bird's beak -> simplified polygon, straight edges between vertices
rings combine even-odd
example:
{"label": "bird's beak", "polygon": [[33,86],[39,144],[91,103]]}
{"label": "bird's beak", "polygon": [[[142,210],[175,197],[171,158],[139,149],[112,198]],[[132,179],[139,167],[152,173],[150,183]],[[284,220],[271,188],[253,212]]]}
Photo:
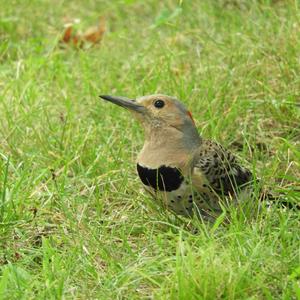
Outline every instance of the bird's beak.
{"label": "bird's beak", "polygon": [[141,113],[145,112],[145,108],[144,106],[137,103],[136,102],[134,99],[129,99],[124,97],[114,96],[104,95],[100,95],[99,97],[105,100],[113,103],[122,107],[129,109],[129,110]]}

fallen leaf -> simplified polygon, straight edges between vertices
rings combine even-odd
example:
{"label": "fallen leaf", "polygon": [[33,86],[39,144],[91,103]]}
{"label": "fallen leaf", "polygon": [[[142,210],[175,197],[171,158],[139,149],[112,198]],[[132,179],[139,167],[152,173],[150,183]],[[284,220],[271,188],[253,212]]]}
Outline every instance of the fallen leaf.
{"label": "fallen leaf", "polygon": [[106,29],[105,26],[105,18],[101,17],[97,26],[94,26],[87,29],[84,34],[83,34],[79,32],[75,32],[73,29],[73,25],[75,21],[72,23],[68,23],[61,39],[60,42],[61,43],[67,44],[75,47],[80,48],[84,47],[86,43],[91,44],[89,45],[94,45],[100,42],[102,39]]}
{"label": "fallen leaf", "polygon": [[72,30],[73,30],[72,26],[68,26],[65,31],[63,36],[62,41],[65,43],[69,43],[71,39]]}
{"label": "fallen leaf", "polygon": [[100,20],[98,26],[95,26],[88,29],[87,30],[84,34],[83,37],[83,39],[89,42],[94,44],[98,43],[102,40],[105,30],[105,20],[104,18],[100,18]]}

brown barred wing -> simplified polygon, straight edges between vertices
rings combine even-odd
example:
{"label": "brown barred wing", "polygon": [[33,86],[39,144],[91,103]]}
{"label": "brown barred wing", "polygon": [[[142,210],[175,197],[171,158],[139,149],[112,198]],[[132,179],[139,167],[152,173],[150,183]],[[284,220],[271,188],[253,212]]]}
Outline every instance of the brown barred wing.
{"label": "brown barred wing", "polygon": [[249,185],[252,180],[252,176],[251,172],[247,169],[239,165],[236,158],[232,153],[225,149],[220,145],[212,141],[204,140],[201,146],[200,145],[199,157],[195,165],[195,167],[200,169],[202,173],[206,178],[210,186],[217,194],[222,195],[232,195],[236,194],[239,190]]}

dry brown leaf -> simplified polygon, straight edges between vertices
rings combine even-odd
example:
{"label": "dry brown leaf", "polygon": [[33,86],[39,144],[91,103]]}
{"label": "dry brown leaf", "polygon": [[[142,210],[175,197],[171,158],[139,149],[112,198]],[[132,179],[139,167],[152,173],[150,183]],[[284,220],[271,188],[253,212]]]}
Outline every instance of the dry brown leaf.
{"label": "dry brown leaf", "polygon": [[60,43],[68,44],[75,47],[81,48],[87,43],[91,45],[95,45],[101,41],[105,32],[105,20],[102,16],[99,21],[99,25],[91,27],[86,30],[84,34],[82,34],[78,32],[74,32],[72,23],[71,25],[70,23],[66,28],[63,35],[62,40],[61,38]]}
{"label": "dry brown leaf", "polygon": [[83,35],[83,39],[89,42],[94,44],[99,43],[102,39],[106,28],[105,27],[105,20],[104,18],[100,18],[100,20],[98,26],[95,26],[88,29]]}
{"label": "dry brown leaf", "polygon": [[65,31],[63,36],[62,41],[65,43],[69,43],[71,39],[72,30],[73,30],[72,26],[68,26]]}

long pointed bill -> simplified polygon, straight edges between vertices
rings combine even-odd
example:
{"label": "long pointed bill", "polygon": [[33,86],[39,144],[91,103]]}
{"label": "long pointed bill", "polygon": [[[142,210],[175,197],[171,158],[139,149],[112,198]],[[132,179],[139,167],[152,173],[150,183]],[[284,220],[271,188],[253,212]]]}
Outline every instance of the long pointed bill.
{"label": "long pointed bill", "polygon": [[125,97],[121,97],[105,95],[100,95],[99,97],[105,100],[120,106],[128,109],[134,111],[142,113],[145,111],[145,107],[136,103],[135,100],[126,98]]}

